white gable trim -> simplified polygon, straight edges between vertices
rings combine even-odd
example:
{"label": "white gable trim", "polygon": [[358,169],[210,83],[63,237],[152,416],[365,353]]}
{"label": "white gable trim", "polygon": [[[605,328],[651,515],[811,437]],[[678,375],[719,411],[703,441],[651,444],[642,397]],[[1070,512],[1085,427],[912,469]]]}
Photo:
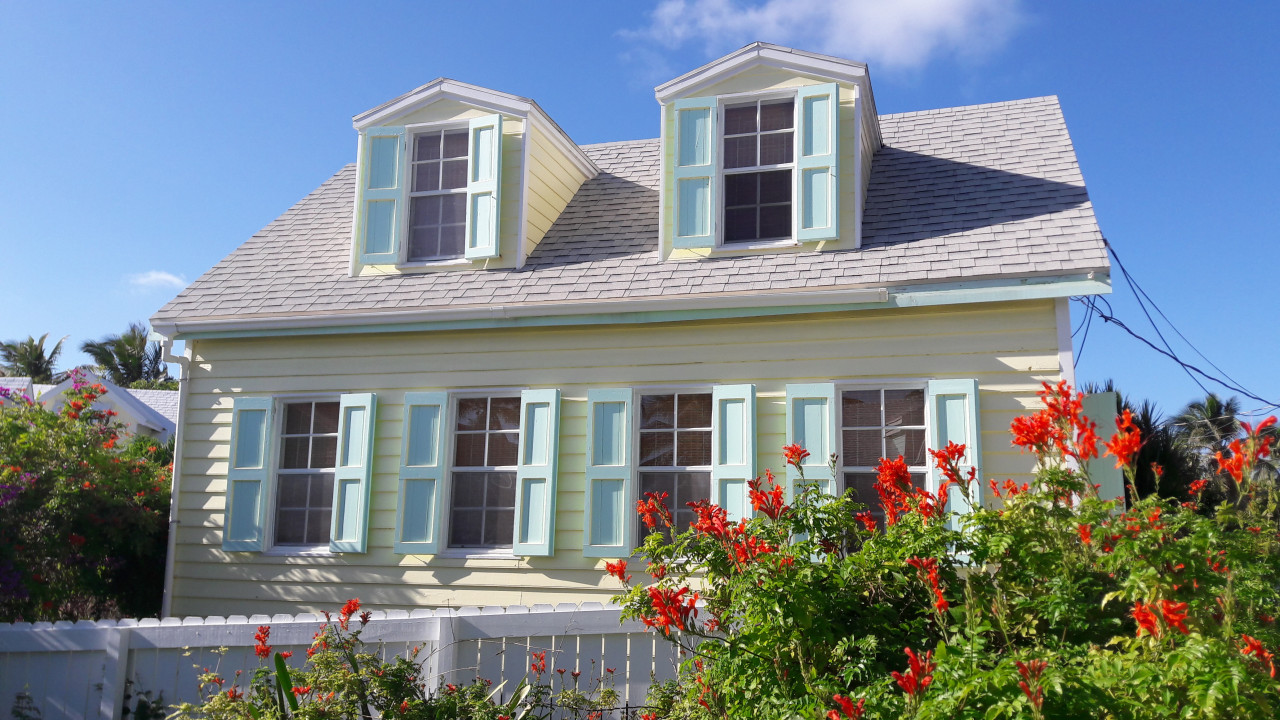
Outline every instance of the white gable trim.
{"label": "white gable trim", "polygon": [[663,104],[676,97],[691,94],[724,78],[758,66],[764,66],[813,74],[858,85],[869,84],[866,64],[825,55],[807,52],[761,42],[756,42],[655,88],[655,95],[658,101]]}

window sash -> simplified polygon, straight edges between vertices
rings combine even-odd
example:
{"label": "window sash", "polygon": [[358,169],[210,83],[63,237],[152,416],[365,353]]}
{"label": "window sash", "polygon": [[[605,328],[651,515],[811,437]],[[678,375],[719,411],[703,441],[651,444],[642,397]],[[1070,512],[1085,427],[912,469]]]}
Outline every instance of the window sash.
{"label": "window sash", "polygon": [[[406,218],[404,234],[403,263],[431,262],[462,259],[465,251],[465,198],[467,194],[466,181],[458,188],[443,188],[445,161],[461,162],[465,168],[464,177],[470,177],[470,159],[464,147],[462,155],[445,158],[443,147],[445,134],[460,132],[465,138],[468,128],[464,125],[450,125],[415,131],[410,127],[410,141],[405,143],[407,156],[406,169],[408,175],[405,186],[408,190],[406,194]],[[413,215],[413,198],[454,196],[458,195],[464,198],[461,222],[443,223],[443,210],[437,223],[415,223]],[[411,246],[414,228],[433,228],[437,229],[436,254],[413,257]],[[446,228],[456,226],[464,228],[459,234],[464,238],[457,253],[441,253],[439,235]],[[437,190],[416,190],[418,166],[429,163],[436,164]],[[440,147],[439,157],[429,160],[417,160],[417,143],[419,138],[432,135],[437,136]]]}
{"label": "window sash", "polygon": [[[839,469],[843,478],[844,474],[875,472],[877,467],[870,465],[855,465],[847,464],[849,458],[844,447],[844,431],[856,430],[869,431],[875,430],[880,431],[880,458],[887,457],[887,430],[909,430],[922,432],[925,455],[923,464],[909,464],[908,469],[913,475],[924,472],[927,476],[929,466],[928,445],[928,424],[927,389],[922,386],[909,385],[897,386],[886,385],[866,387],[852,386],[837,387],[837,398],[840,423],[840,453],[842,464]],[[880,421],[879,425],[845,425],[843,417],[844,393],[849,392],[868,392],[873,391],[878,392]],[[884,393],[903,390],[920,392],[920,403],[923,423],[919,425],[887,425],[887,405]]]}
{"label": "window sash", "polygon": [[[316,432],[316,406],[320,404],[340,404],[336,399],[318,398],[314,399],[290,399],[281,403],[278,424],[275,432],[278,443],[274,464],[274,485],[272,496],[270,539],[272,546],[291,549],[321,547],[327,547],[330,541],[330,522],[333,505],[332,487],[334,482],[337,460],[338,428],[336,424],[339,413],[335,412],[335,426],[332,432]],[[289,542],[280,540],[281,512],[305,510],[303,525],[303,541]],[[308,484],[306,504],[285,506],[281,498],[284,491],[285,479],[298,476],[315,476]],[[308,438],[307,454],[305,467],[284,468],[289,439]],[[333,464],[323,467],[311,467],[316,438],[331,438],[333,442]],[[309,405],[308,432],[288,432],[289,408],[296,405]],[[315,542],[304,540],[309,533],[312,513],[324,511],[326,517],[323,523],[323,538]],[[315,483],[327,478],[329,482],[330,492],[316,495]]]}
{"label": "window sash", "polygon": [[[519,395],[512,396],[498,393],[489,395],[460,395],[452,398],[452,410],[451,431],[448,435],[453,462],[450,466],[448,476],[449,497],[447,510],[448,518],[446,547],[452,550],[508,550],[513,549],[515,512],[515,496],[518,490],[516,476],[518,465],[514,462],[509,465],[459,465],[457,455],[458,437],[464,435],[485,435],[483,452],[485,461],[489,461],[490,436],[499,435],[516,436],[518,446],[521,433],[521,428],[493,430],[489,429],[493,399],[520,399]],[[486,401],[485,428],[478,430],[459,430],[459,409],[460,402],[482,398]],[[484,486],[481,490],[482,504],[461,506],[457,504],[458,496],[456,485],[461,474],[474,474],[483,479]],[[495,511],[510,512],[512,531],[506,542],[484,543],[485,528],[489,515]],[[481,543],[457,543],[457,514],[461,512],[479,512],[481,520],[479,532]],[[489,477],[495,474],[509,474],[513,486],[511,505],[489,505]]]}
{"label": "window sash", "polygon": [[[795,190],[799,148],[797,143],[799,116],[795,92],[770,94],[749,99],[726,97],[720,103],[717,144],[719,152],[719,183],[722,189],[716,210],[718,217],[716,245],[727,248],[741,248],[759,244],[772,244],[794,240],[796,203]],[[747,205],[729,205],[728,176],[763,173],[790,169],[791,175],[787,200],[767,203],[759,202],[760,191],[757,186],[757,202]],[[760,235],[762,209],[787,207],[789,220],[785,234],[728,240],[728,211],[754,208],[756,235]],[[756,165],[727,168],[725,142],[729,138],[741,138],[755,136]],[[763,136],[785,134],[791,135],[791,153],[787,162],[781,163],[761,164]],[[792,102],[791,128],[762,131],[762,106],[786,101]],[[737,107],[743,107],[749,103],[755,104],[755,131],[739,133],[727,133],[727,110]]]}

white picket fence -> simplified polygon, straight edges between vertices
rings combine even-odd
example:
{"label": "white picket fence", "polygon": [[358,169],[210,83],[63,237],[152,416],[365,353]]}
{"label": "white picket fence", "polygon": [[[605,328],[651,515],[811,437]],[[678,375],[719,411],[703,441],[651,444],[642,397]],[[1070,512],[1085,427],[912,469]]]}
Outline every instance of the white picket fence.
{"label": "white picket fence", "polygon": [[[316,631],[324,621],[322,616],[304,614],[97,621],[0,625],[0,715],[7,715],[18,693],[27,693],[44,719],[120,718],[127,686],[170,704],[199,700],[197,676],[203,667],[218,668],[225,678],[241,668],[248,674],[260,663],[253,653],[254,634],[260,625],[270,625],[270,643],[276,651],[294,650],[290,664],[300,666]],[[642,707],[650,682],[674,678],[680,658],[677,648],[634,621],[620,624],[620,609],[595,603],[572,604],[374,612],[361,637],[369,647],[381,647],[386,657],[408,654],[417,645],[426,677],[437,683],[467,683],[479,677],[513,688],[529,671],[531,652],[546,651],[546,668],[560,686],[556,668],[582,672],[583,679],[603,676],[605,667],[615,669],[611,676],[622,706]],[[212,651],[227,648],[222,656]]]}

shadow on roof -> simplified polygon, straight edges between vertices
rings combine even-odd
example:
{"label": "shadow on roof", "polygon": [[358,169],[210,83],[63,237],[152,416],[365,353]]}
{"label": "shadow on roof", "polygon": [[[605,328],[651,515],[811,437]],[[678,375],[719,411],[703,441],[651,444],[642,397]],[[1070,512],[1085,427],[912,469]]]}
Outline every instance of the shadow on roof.
{"label": "shadow on roof", "polygon": [[657,250],[659,194],[657,190],[621,176],[603,172],[584,183],[525,262],[527,270],[556,266],[566,266],[629,256]]}
{"label": "shadow on roof", "polygon": [[1089,201],[1085,187],[885,146],[875,155],[866,201],[863,226],[863,247],[892,245],[1011,223],[1076,207]]}

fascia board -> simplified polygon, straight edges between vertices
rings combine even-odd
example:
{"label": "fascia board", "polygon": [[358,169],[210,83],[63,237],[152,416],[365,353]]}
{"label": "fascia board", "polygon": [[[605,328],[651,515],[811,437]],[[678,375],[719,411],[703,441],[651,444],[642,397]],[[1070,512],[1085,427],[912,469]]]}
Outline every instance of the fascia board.
{"label": "fascia board", "polygon": [[388,123],[440,97],[459,101],[496,112],[502,112],[521,117],[527,116],[533,104],[529,99],[445,78],[440,78],[353,118],[353,127],[359,130]]}
{"label": "fascia board", "polygon": [[817,75],[835,80],[863,84],[867,79],[867,66],[862,63],[765,44],[755,44],[712,62],[655,88],[655,96],[660,104],[678,96],[690,94],[727,76],[739,73],[757,66],[765,66]]}
{"label": "fascia board", "polygon": [[532,103],[532,111],[527,115],[530,122],[541,130],[548,139],[586,175],[587,179],[594,178],[600,172],[597,166],[560,126],[535,103]]}

